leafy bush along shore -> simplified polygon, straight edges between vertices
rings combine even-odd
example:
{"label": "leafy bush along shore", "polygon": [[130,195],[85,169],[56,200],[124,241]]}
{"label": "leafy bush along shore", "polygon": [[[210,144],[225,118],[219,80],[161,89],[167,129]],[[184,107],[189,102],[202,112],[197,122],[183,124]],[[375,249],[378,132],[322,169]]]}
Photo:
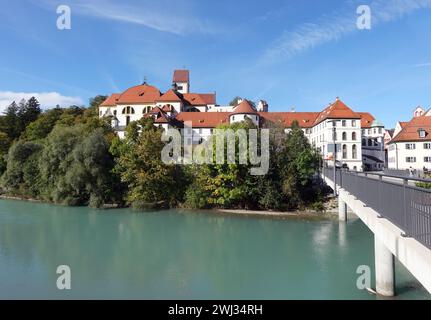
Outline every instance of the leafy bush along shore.
{"label": "leafy bush along shore", "polygon": [[[107,97],[98,96],[90,100],[89,108],[73,106],[66,108],[55,108],[42,112],[36,98],[11,104],[0,119],[0,183],[1,193],[6,196],[34,199],[63,205],[101,207],[108,205],[131,206],[138,209],[152,209],[182,207],[194,209],[213,208],[267,210],[291,210],[309,208],[322,209],[326,188],[316,176],[319,163],[319,155],[310,145],[299,126],[295,123],[290,134],[285,134],[283,129],[276,126],[271,127],[269,172],[265,175],[255,177],[249,173],[252,165],[228,164],[221,165],[215,164],[190,165],[164,164],[161,160],[161,152],[166,143],[162,142],[162,129],[154,127],[152,119],[143,119],[128,126],[126,139],[120,140],[111,128],[109,119],[99,119],[98,107]],[[245,122],[223,127],[227,129],[255,129],[252,123]]]}

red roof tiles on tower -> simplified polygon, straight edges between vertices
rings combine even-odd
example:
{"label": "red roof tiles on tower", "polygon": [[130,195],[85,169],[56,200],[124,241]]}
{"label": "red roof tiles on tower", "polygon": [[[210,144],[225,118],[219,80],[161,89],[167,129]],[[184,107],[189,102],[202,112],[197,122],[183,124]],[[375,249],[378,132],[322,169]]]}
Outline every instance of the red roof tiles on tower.
{"label": "red roof tiles on tower", "polygon": [[257,112],[251,105],[248,100],[243,100],[234,110],[232,113],[233,114],[258,114]]}
{"label": "red roof tiles on tower", "polygon": [[174,71],[173,82],[189,82],[189,70],[176,70]]}

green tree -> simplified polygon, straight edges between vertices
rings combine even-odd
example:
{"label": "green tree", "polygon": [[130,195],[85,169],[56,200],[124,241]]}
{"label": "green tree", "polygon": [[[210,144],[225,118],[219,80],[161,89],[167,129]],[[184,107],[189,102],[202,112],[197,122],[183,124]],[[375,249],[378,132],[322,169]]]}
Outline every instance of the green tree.
{"label": "green tree", "polygon": [[13,195],[18,195],[28,197],[35,197],[39,194],[38,185],[38,181],[39,171],[37,165],[37,160],[42,149],[41,145],[30,142],[19,141],[14,143],[10,149],[7,158],[7,168],[1,180],[2,189],[7,193]]}
{"label": "green tree", "polygon": [[45,139],[52,130],[63,113],[62,109],[57,107],[53,109],[48,110],[41,114],[36,121],[34,121],[27,126],[24,133],[23,138],[30,141],[35,141]]}
{"label": "green tree", "polygon": [[[173,164],[164,164],[161,160],[161,152],[166,143],[163,143],[161,138],[163,131],[153,126],[143,126],[141,134],[138,137],[134,134],[128,134],[126,139],[122,141],[116,140],[115,145],[111,150],[118,155],[116,169],[121,176],[121,180],[127,187],[127,192],[126,197],[128,202],[139,207],[151,206],[160,203],[166,203],[170,205],[174,205],[183,200],[185,188],[178,188],[178,186],[184,185],[185,178],[180,166]],[[129,126],[130,130],[137,130],[135,125]]]}
{"label": "green tree", "polygon": [[18,138],[21,132],[21,126],[18,114],[19,107],[14,100],[8,107],[5,112],[5,114],[3,118],[2,116],[2,121],[1,125],[2,125],[1,131],[5,132],[11,140]]}

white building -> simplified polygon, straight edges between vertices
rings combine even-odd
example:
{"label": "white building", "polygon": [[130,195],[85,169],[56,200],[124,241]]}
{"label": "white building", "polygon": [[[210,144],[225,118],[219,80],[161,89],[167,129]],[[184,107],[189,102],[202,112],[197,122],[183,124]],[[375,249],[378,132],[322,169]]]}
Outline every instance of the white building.
{"label": "white building", "polygon": [[412,169],[421,171],[425,169],[431,171],[431,109],[427,112],[423,109],[419,107],[414,111],[414,116],[410,122],[398,122],[397,126],[395,129],[393,138],[388,144],[388,165],[389,169],[404,170]]}
{"label": "white building", "polygon": [[[113,126],[120,137],[124,137],[126,127],[131,122],[150,116],[154,118],[155,124],[164,128],[175,127],[185,128],[190,143],[199,144],[208,139],[219,125],[239,122],[249,119],[256,125],[261,127],[268,123],[273,123],[283,126],[288,133],[293,122],[297,122],[311,143],[321,152],[323,159],[333,163],[335,157],[338,164],[346,166],[352,170],[379,170],[383,168],[385,159],[384,144],[384,130],[383,125],[376,121],[371,114],[354,112],[338,98],[321,112],[269,112],[268,104],[261,99],[255,108],[248,100],[239,99],[237,106],[217,106],[215,94],[190,93],[190,79],[188,70],[176,70],[174,74],[172,88],[164,93],[155,87],[145,83],[128,89],[120,94],[113,94],[99,107],[99,117],[111,117]],[[334,152],[334,137],[337,153]]]}

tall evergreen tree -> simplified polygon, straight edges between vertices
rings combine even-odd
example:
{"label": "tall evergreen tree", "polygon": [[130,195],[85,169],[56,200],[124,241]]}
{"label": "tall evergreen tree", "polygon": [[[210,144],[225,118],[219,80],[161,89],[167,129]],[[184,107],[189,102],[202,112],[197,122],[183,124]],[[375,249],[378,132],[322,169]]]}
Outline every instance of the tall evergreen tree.
{"label": "tall evergreen tree", "polygon": [[13,140],[19,137],[20,132],[19,115],[18,117],[19,107],[14,100],[8,107],[6,110],[4,114],[5,114],[2,123],[3,121],[2,127],[3,125],[2,131],[6,133],[11,140]]}

